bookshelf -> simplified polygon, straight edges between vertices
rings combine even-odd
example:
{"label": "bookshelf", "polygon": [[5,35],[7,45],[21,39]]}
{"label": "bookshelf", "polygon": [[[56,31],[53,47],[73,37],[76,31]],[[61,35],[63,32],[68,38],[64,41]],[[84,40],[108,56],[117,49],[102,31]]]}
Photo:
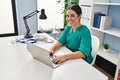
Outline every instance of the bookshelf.
{"label": "bookshelf", "polygon": [[[88,9],[90,9],[89,12],[91,14],[87,15],[88,16],[90,15],[90,18],[89,25],[87,25],[89,28],[92,34],[93,35],[97,36],[100,40],[100,49],[98,51],[97,55],[101,56],[103,58],[109,62],[113,63],[116,67],[116,69],[117,69],[118,65],[119,62],[120,64],[119,55],[120,53],[118,52],[120,52],[117,48],[117,50],[112,48],[112,46],[109,50],[109,52],[105,52],[103,49],[103,44],[105,43],[105,39],[106,35],[109,35],[114,37],[115,38],[120,39],[120,26],[118,25],[120,25],[118,22],[116,27],[116,24],[114,27],[112,24],[114,23],[113,20],[111,25],[110,27],[112,28],[106,29],[102,29],[94,27],[93,28],[94,20],[94,16],[96,12],[99,12],[106,15],[106,16],[110,16],[114,21],[120,19],[119,18],[119,14],[118,16],[117,14],[118,18],[119,19],[115,18],[117,19],[113,19],[115,17],[113,16],[112,16],[109,14],[110,9],[114,9],[110,7],[112,6],[113,7],[118,7],[117,9],[119,10],[116,11],[119,11],[118,13],[120,12],[119,9],[118,9],[119,8],[120,8],[120,3],[118,2],[113,2],[109,0],[80,0],[80,6],[84,6],[83,5],[87,6],[87,5],[92,7]],[[120,45],[119,41],[118,43],[117,41],[115,44],[113,42],[113,45],[119,45],[118,44]],[[115,74],[112,76],[114,77],[117,75]],[[117,73],[117,71],[118,70],[114,70],[116,71],[115,73]],[[118,12],[113,12],[113,13],[117,13]],[[84,15],[81,16],[84,17]],[[85,18],[80,18],[83,19]],[[80,20],[83,21],[85,20]],[[84,23],[86,22],[81,22]],[[85,12],[84,10],[83,12]],[[88,11],[87,12],[88,14]]]}

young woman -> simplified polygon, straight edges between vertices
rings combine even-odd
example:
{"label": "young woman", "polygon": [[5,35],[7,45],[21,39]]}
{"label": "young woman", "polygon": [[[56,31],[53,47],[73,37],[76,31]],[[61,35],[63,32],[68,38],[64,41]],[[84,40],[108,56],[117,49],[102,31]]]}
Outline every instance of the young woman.
{"label": "young woman", "polygon": [[68,54],[56,56],[55,57],[53,60],[54,63],[60,63],[66,60],[72,59],[83,58],[86,62],[90,63],[92,62],[91,49],[92,51],[91,42],[91,35],[89,29],[88,30],[87,26],[81,24],[80,21],[82,13],[80,6],[76,4],[73,5],[72,5],[67,9],[66,16],[66,20],[68,24],[65,28],[64,30],[58,39],[51,48],[49,52],[51,53],[49,54],[54,54],[56,50],[58,50],[61,46],[65,46],[73,52],[70,54]]}

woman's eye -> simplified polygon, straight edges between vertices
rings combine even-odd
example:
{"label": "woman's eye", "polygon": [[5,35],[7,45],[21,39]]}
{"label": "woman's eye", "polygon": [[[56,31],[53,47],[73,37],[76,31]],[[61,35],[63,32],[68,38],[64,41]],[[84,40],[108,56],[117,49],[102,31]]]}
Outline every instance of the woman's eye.
{"label": "woman's eye", "polygon": [[71,17],[75,17],[74,13],[73,15],[72,13]]}
{"label": "woman's eye", "polygon": [[66,17],[75,17],[75,15],[73,14],[69,15],[66,15]]}
{"label": "woman's eye", "polygon": [[69,17],[69,15],[66,15],[66,17]]}

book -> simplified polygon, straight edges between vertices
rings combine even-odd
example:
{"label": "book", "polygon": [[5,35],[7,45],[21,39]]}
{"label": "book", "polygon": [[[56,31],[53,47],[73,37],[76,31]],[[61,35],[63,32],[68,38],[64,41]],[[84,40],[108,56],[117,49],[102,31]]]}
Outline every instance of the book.
{"label": "book", "polygon": [[94,16],[93,27],[98,28],[100,28],[101,16],[105,16],[105,14],[99,13],[95,13]]}
{"label": "book", "polygon": [[111,27],[112,22],[112,18],[109,16],[102,16],[101,19],[100,25],[100,29],[103,30],[110,29]]}

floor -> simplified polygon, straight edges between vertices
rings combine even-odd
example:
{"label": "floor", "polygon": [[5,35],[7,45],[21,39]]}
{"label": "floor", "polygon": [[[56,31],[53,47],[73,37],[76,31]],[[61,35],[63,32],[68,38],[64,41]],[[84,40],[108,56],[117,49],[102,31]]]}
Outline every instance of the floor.
{"label": "floor", "polygon": [[94,67],[100,71],[107,76],[108,76],[108,80],[114,80],[114,78],[109,74],[100,68],[95,65],[93,65]]}

